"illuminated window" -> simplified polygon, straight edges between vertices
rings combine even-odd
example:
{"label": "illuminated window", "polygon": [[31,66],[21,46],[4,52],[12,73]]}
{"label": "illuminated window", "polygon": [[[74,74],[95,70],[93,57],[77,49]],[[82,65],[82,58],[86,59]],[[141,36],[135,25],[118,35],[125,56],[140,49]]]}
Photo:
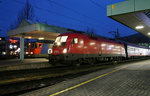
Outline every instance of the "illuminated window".
{"label": "illuminated window", "polygon": [[69,36],[60,36],[56,38],[55,42],[66,42],[68,37]]}
{"label": "illuminated window", "polygon": [[59,42],[61,38],[62,37],[57,37],[55,41],[55,42]]}
{"label": "illuminated window", "polygon": [[80,40],[80,44],[84,44],[84,43],[83,39],[81,42]]}
{"label": "illuminated window", "polygon": [[95,45],[95,42],[91,42],[90,45]]}
{"label": "illuminated window", "polygon": [[106,44],[101,44],[102,47],[106,46]]}
{"label": "illuminated window", "polygon": [[66,42],[68,37],[69,36],[62,36],[60,42]]}
{"label": "illuminated window", "polygon": [[78,42],[78,38],[74,38],[74,44],[77,44]]}
{"label": "illuminated window", "polygon": [[78,38],[74,38],[71,43],[72,44],[77,44],[78,42]]}

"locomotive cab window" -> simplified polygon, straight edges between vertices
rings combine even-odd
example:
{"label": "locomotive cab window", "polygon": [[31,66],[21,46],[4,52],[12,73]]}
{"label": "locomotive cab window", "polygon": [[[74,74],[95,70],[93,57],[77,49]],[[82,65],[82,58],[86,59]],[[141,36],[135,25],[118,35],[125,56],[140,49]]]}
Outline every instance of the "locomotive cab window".
{"label": "locomotive cab window", "polygon": [[74,38],[71,43],[72,44],[78,44],[78,38]]}
{"label": "locomotive cab window", "polygon": [[55,48],[56,46],[59,47],[57,46],[61,47],[64,47],[66,44],[68,36],[61,36],[57,37],[54,43]]}

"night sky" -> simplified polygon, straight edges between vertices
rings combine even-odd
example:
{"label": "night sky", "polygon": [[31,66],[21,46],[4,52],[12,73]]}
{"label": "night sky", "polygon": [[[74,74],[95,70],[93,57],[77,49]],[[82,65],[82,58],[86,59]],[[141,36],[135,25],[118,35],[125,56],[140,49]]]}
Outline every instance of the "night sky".
{"label": "night sky", "polygon": [[[107,5],[123,1],[126,1],[124,0],[28,0],[31,8],[30,12],[28,19],[34,22],[38,22],[47,24],[52,25],[78,30],[83,31],[94,31],[95,34],[101,35],[107,37],[112,37],[112,34],[108,33],[108,32],[112,31],[116,31],[118,27],[118,29],[121,37],[131,35],[137,33],[137,32],[107,17],[107,11],[106,7]],[[0,0],[0,36],[7,36],[7,32],[12,29],[16,28],[20,22],[19,22],[18,18],[19,16],[21,20],[23,18],[27,18],[25,15],[24,11],[26,7],[26,4],[27,0]]]}

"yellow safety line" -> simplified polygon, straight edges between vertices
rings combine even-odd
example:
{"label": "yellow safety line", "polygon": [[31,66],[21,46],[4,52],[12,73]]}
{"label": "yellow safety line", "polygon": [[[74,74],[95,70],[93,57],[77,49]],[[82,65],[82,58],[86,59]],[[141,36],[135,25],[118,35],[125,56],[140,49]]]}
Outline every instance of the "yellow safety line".
{"label": "yellow safety line", "polygon": [[55,96],[65,92],[73,89],[88,83],[95,80],[110,74],[112,73],[120,70],[124,68],[120,68],[115,70],[114,70],[110,72],[106,73],[96,77],[89,80],[76,85],[69,88],[63,90],[50,95],[48,96]]}

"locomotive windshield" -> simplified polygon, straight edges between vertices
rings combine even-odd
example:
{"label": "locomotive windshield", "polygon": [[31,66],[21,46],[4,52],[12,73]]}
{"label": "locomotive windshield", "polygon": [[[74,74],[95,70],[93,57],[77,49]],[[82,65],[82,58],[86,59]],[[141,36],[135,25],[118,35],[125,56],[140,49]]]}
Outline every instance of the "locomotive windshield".
{"label": "locomotive windshield", "polygon": [[68,36],[61,36],[57,37],[54,43],[54,46],[58,46],[61,47],[59,46],[64,47],[65,46]]}

